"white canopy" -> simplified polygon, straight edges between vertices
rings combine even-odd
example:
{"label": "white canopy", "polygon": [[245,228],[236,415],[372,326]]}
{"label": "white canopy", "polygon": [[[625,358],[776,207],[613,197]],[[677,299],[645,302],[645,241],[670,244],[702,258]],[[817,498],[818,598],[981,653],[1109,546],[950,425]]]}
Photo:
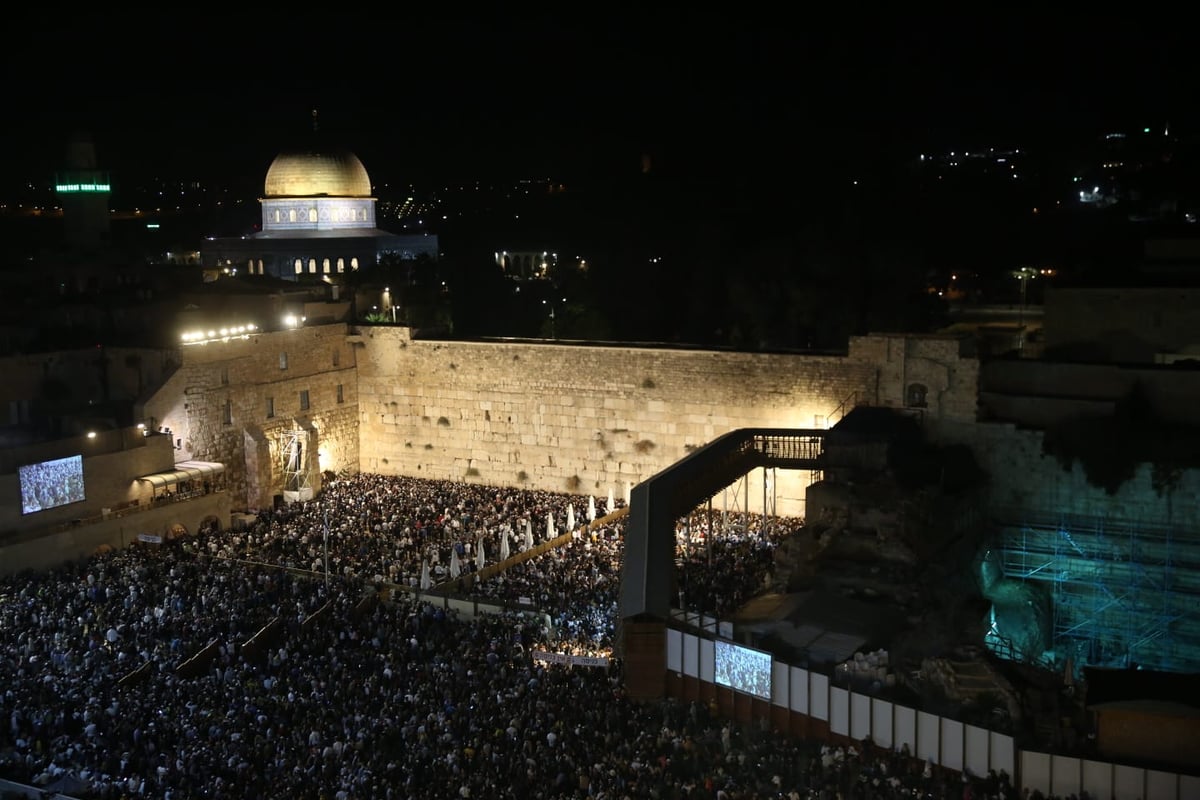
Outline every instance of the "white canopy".
{"label": "white canopy", "polygon": [[148,482],[158,489],[182,482],[191,481],[201,481],[212,478],[225,471],[225,464],[217,462],[189,461],[175,463],[173,470],[139,477],[137,480]]}

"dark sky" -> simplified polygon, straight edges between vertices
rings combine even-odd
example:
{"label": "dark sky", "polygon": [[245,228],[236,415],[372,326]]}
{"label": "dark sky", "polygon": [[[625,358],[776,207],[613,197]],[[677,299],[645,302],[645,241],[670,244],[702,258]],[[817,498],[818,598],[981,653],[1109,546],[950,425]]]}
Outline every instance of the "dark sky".
{"label": "dark sky", "polygon": [[409,7],[385,6],[386,13],[331,18],[337,4],[206,14],[201,6],[182,19],[169,8],[72,15],[20,5],[11,15],[0,54],[5,80],[3,179],[44,176],[58,167],[72,130],[89,131],[103,165],[116,174],[157,172],[182,177],[260,176],[284,145],[309,130],[314,107],[322,130],[357,153],[375,181],[450,181],[476,177],[584,177],[637,167],[644,152],[665,170],[721,174],[741,170],[797,177],[812,169],[853,171],[859,163],[943,148],[1012,144],[1032,147],[1040,137],[1091,136],[1104,127],[1170,123],[1179,129],[1194,123],[1194,58],[1182,45],[1182,22],[1007,17],[1003,21],[910,16],[882,19],[865,12],[839,20],[796,13],[711,15],[688,8],[597,13],[572,5],[564,18],[413,12]]}

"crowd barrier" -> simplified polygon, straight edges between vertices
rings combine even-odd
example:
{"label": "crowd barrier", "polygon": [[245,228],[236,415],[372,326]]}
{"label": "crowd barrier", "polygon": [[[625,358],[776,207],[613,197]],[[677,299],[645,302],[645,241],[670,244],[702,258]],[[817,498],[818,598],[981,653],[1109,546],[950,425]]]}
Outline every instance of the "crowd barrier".
{"label": "crowd barrier", "polygon": [[1200,776],[1184,774],[1018,749],[1012,736],[833,685],[830,675],[772,660],[770,699],[758,699],[715,683],[715,640],[668,627],[666,667],[676,680],[668,682],[668,689],[695,699],[712,698],[745,719],[768,716],[778,729],[836,741],[861,742],[868,739],[876,746],[897,750],[906,748],[913,756],[944,768],[981,777],[990,770],[1006,772],[1018,788],[1061,798],[1087,790],[1089,796],[1114,800],[1195,800],[1200,797]]}

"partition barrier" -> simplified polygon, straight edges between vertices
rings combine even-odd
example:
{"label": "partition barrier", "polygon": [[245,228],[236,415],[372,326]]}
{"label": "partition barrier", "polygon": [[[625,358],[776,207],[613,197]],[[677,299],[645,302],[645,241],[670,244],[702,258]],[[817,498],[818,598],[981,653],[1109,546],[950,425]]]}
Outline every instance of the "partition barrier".
{"label": "partition barrier", "polygon": [[1019,789],[1038,790],[1045,796],[1068,797],[1086,791],[1092,797],[1116,800],[1195,800],[1200,797],[1200,777],[1058,755],[1019,751],[1012,736],[915,709],[884,699],[833,685],[826,674],[776,661],[771,664],[772,683],[770,703],[716,684],[713,679],[715,664],[714,642],[692,633],[668,628],[666,654],[669,691],[685,699],[711,699],[744,722],[755,714],[768,715],[782,733],[853,742],[871,741],[874,745],[895,750],[906,749],[916,757],[946,769],[984,777],[990,770],[1007,773]]}
{"label": "partition barrier", "polygon": [[217,655],[219,648],[219,643],[215,639],[176,668],[176,675],[181,678],[188,679],[196,677],[204,672]]}

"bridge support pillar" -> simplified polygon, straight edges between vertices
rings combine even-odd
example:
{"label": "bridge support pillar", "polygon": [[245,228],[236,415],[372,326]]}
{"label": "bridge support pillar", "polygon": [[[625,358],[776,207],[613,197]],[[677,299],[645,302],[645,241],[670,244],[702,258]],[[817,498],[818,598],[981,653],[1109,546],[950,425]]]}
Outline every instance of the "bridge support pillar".
{"label": "bridge support pillar", "polygon": [[625,620],[623,624],[625,684],[626,693],[632,699],[638,701],[655,701],[664,697],[666,689],[666,623],[659,621],[639,621]]}

